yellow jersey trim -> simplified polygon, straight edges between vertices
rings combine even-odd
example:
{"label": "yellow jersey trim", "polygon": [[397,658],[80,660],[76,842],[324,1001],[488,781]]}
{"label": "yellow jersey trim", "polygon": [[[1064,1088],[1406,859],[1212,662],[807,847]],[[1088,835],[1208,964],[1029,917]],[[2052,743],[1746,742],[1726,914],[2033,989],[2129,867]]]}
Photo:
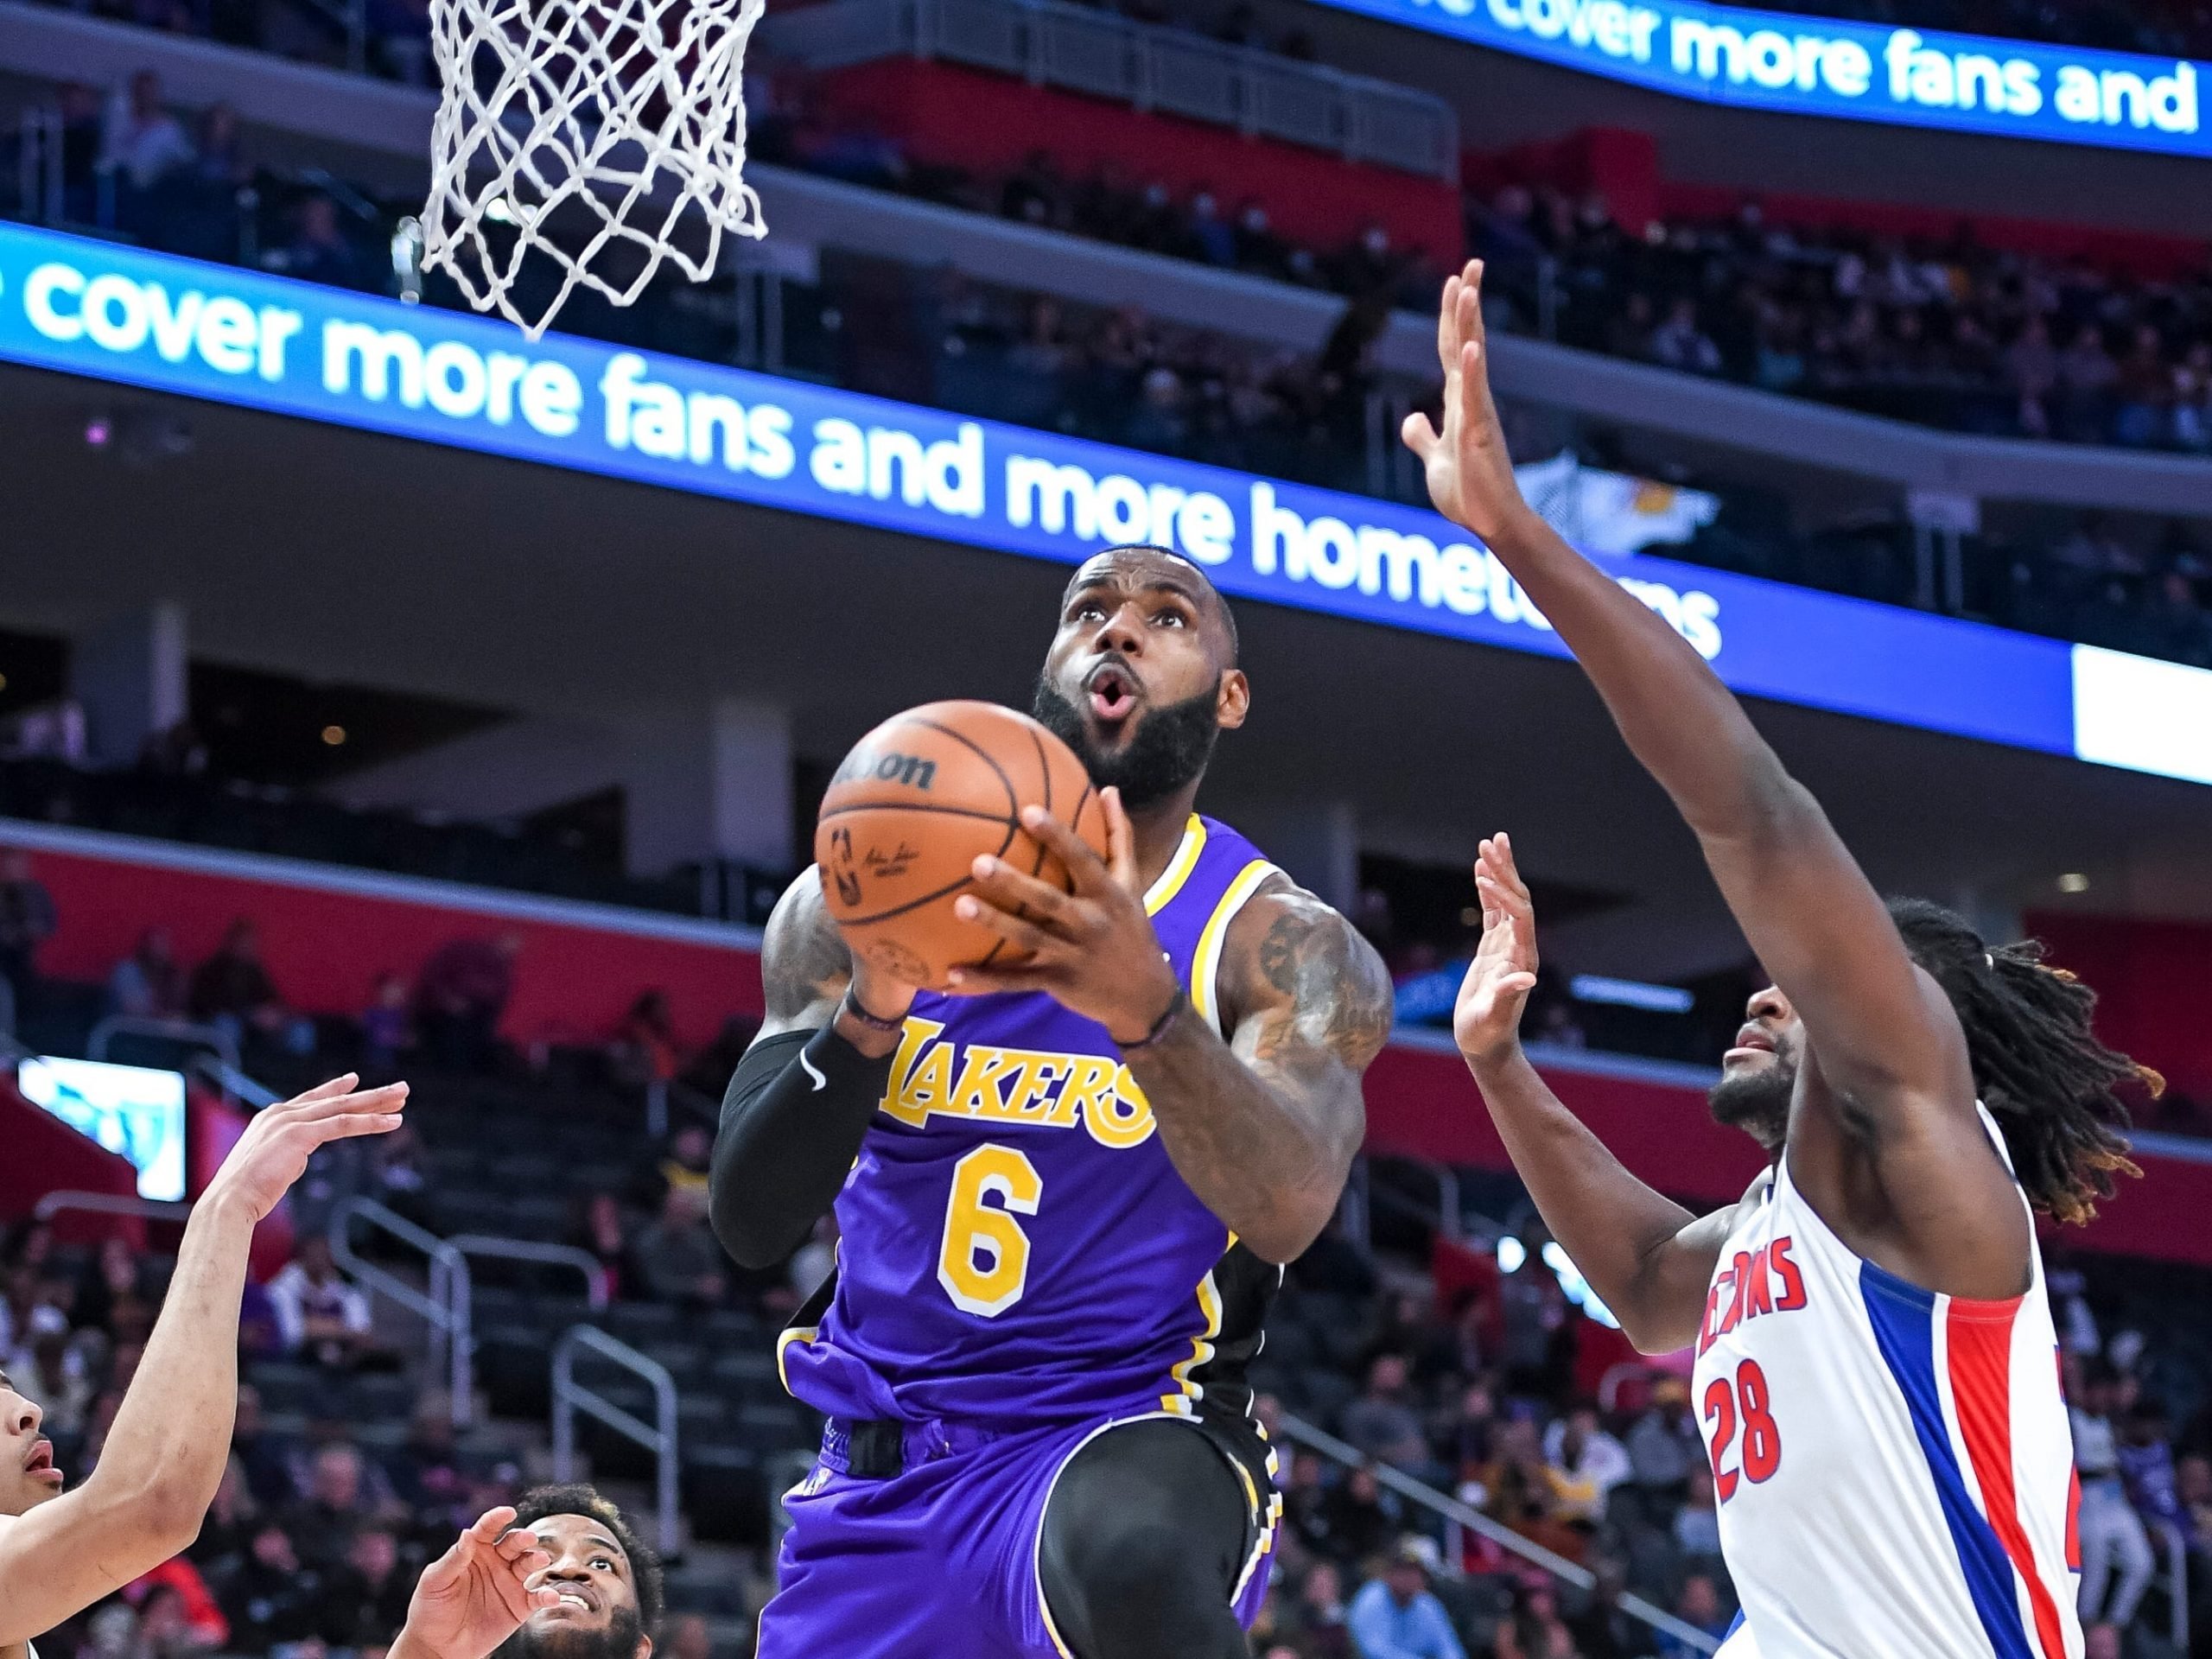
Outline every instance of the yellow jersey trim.
{"label": "yellow jersey trim", "polygon": [[791,1392],[785,1367],[785,1358],[788,1348],[795,1343],[810,1343],[817,1338],[819,1326],[787,1328],[779,1333],[776,1343],[775,1356],[779,1381],[788,1395]]}
{"label": "yellow jersey trim", "polygon": [[1217,1034],[1226,1035],[1220,1024],[1217,976],[1229,925],[1264,881],[1278,872],[1278,867],[1265,859],[1255,859],[1248,863],[1232,880],[1200,934],[1192,961],[1190,992],[1194,1007]]}
{"label": "yellow jersey trim", "polygon": [[[1192,1403],[1202,1397],[1202,1386],[1192,1379],[1192,1371],[1210,1361],[1215,1354],[1214,1339],[1219,1336],[1224,1322],[1224,1304],[1211,1268],[1198,1284],[1196,1296],[1205,1321],[1202,1333],[1192,1339],[1192,1354],[1172,1366],[1170,1380],[1175,1391],[1163,1394],[1160,1404],[1170,1414],[1185,1416],[1192,1415]],[[1230,1234],[1230,1249],[1234,1247],[1235,1236]]]}
{"label": "yellow jersey trim", "polygon": [[1182,841],[1166,868],[1144,895],[1143,904],[1147,915],[1155,915],[1172,900],[1188,880],[1207,842],[1207,831],[1202,818],[1194,812],[1188,820]]}

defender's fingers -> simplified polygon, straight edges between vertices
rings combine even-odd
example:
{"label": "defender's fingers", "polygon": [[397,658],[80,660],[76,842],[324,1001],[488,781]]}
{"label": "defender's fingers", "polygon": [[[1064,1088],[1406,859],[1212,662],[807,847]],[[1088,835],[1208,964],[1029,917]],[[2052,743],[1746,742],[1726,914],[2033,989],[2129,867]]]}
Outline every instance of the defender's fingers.
{"label": "defender's fingers", "polygon": [[513,1506],[498,1505],[486,1511],[467,1530],[475,1535],[489,1540],[499,1539],[513,1526],[518,1512]]}
{"label": "defender's fingers", "polygon": [[300,1107],[297,1116],[308,1122],[350,1115],[393,1112],[402,1108],[410,1091],[409,1084],[400,1082],[366,1090],[324,1096]]}
{"label": "defender's fingers", "polygon": [[1405,446],[1425,463],[1436,446],[1441,442],[1440,436],[1425,413],[1418,410],[1408,413],[1402,423],[1401,438]]}
{"label": "defender's fingers", "polygon": [[279,1104],[286,1106],[303,1105],[350,1091],[359,1081],[358,1074],[349,1072],[329,1079]]}
{"label": "defender's fingers", "polygon": [[1442,368],[1448,374],[1453,367],[1457,356],[1458,338],[1456,331],[1457,306],[1460,279],[1457,275],[1446,278],[1444,284],[1439,310],[1438,352]]}

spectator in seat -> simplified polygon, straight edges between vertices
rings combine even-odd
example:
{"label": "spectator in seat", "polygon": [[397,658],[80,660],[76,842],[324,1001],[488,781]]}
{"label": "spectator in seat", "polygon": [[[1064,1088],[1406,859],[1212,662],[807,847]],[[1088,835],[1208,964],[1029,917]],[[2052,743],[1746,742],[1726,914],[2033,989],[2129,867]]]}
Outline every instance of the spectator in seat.
{"label": "spectator in seat", "polygon": [[2123,1659],[2123,1633],[2120,1626],[2108,1623],[2101,1623],[2084,1627],[2084,1659]]}
{"label": "spectator in seat", "polygon": [[271,1280],[269,1287],[285,1352],[333,1370],[349,1369],[374,1347],[368,1298],[337,1271],[327,1237],[312,1233],[298,1242],[291,1262]]}
{"label": "spectator in seat", "polygon": [[19,1004],[30,995],[36,982],[35,954],[38,948],[57,929],[57,912],[50,893],[34,873],[29,855],[20,849],[0,849],[0,979],[4,979],[16,995]]}
{"label": "spectator in seat", "polygon": [[320,192],[305,199],[297,212],[295,234],[271,263],[284,272],[299,279],[340,288],[357,289],[367,286],[364,261],[345,232],[336,200]]}
{"label": "spectator in seat", "polygon": [[598,1262],[609,1299],[625,1295],[630,1274],[630,1250],[620,1201],[613,1192],[602,1191],[592,1193],[583,1200],[576,1224],[571,1230],[567,1242],[590,1253]]}
{"label": "spectator in seat", "polygon": [[373,1469],[359,1449],[349,1440],[336,1440],[317,1447],[308,1465],[306,1496],[282,1516],[283,1525],[303,1560],[334,1575],[349,1559],[356,1534],[368,1527],[396,1523],[404,1517],[400,1504],[391,1497],[380,1471]]}
{"label": "spectator in seat", "polygon": [[1365,1392],[1344,1405],[1340,1423],[1344,1437],[1368,1456],[1417,1473],[1427,1468],[1430,1459],[1421,1417],[1411,1404],[1408,1361],[1402,1354],[1386,1353],[1376,1356],[1370,1366]]}
{"label": "spectator in seat", "polygon": [[1719,347],[1700,326],[1694,301],[1685,296],[1674,301],[1666,319],[1650,336],[1646,354],[1661,365],[1700,375],[1719,375],[1723,365]]}
{"label": "spectator in seat", "polygon": [[1555,1491],[1569,1516],[1594,1525],[1605,1518],[1606,1497],[1612,1488],[1630,1478],[1632,1469],[1626,1449],[1601,1427],[1596,1406],[1584,1402],[1547,1427],[1542,1445]]}
{"label": "spectator in seat", "polygon": [[2016,402],[2016,419],[2020,430],[2028,436],[2048,437],[2052,432],[2052,401],[2059,383],[2059,357],[2044,316],[2031,314],[2004,354],[2004,372],[2007,388]]}
{"label": "spectator in seat", "polygon": [[713,1147],[713,1135],[702,1124],[687,1123],[677,1128],[671,1137],[668,1154],[658,1167],[671,1193],[678,1197],[683,1206],[696,1217],[703,1218],[708,1211]]}
{"label": "spectator in seat", "polygon": [[1303,1659],[1351,1659],[1353,1649],[1339,1570],[1334,1563],[1325,1560],[1314,1562],[1305,1573],[1284,1620],[1294,1630],[1296,1646]]}
{"label": "spectator in seat", "polygon": [[156,926],[144,929],[132,953],[118,961],[107,979],[107,1007],[111,1014],[139,1019],[162,1020],[182,1018],[185,1007],[185,986],[181,968],[175,958],[171,936],[166,928]]}
{"label": "spectator in seat", "polygon": [[668,1622],[665,1649],[673,1659],[712,1659],[711,1638],[705,1619],[696,1612],[677,1615]]}
{"label": "spectator in seat", "polygon": [[2080,1482],[2079,1529],[2082,1568],[2078,1605],[2085,1624],[2102,1618],[2123,1629],[2131,1621],[2153,1574],[2156,1561],[2142,1521],[2128,1501],[2121,1472],[2117,1437],[2112,1418],[2122,1390],[2121,1379],[2108,1362],[2097,1359],[2087,1367],[2079,1400],[2070,1409],[2075,1461]]}
{"label": "spectator in seat", "polygon": [[607,1048],[608,1069],[619,1083],[633,1088],[671,1082],[683,1068],[683,1055],[673,1029],[673,1018],[665,993],[657,988],[645,991],[631,1005]]}
{"label": "spectator in seat", "polygon": [[1351,1471],[1322,1497],[1318,1506],[1318,1528],[1323,1541],[1316,1551],[1346,1565],[1370,1558],[1387,1548],[1399,1529],[1395,1515],[1386,1503],[1373,1468],[1363,1466]]}
{"label": "spectator in seat", "polygon": [[319,1635],[318,1609],[327,1578],[321,1567],[302,1559],[287,1529],[271,1520],[253,1534],[249,1557],[225,1585],[219,1600],[232,1631],[232,1647],[240,1653],[265,1654],[280,1644],[299,1643]]}
{"label": "spectator in seat", "polygon": [[1500,1623],[1494,1639],[1493,1659],[1581,1659],[1574,1633],[1560,1615],[1556,1592],[1548,1580],[1525,1581],[1517,1587],[1512,1616]]}
{"label": "spectator in seat", "polygon": [[2060,357],[2058,365],[2061,407],[2060,436],[2075,442],[2094,444],[2106,441],[2109,413],[2119,370],[2105,343],[2101,328],[2095,322],[2084,322]]}
{"label": "spectator in seat", "polygon": [[207,1581],[188,1557],[181,1555],[163,1563],[124,1588],[122,1598],[140,1609],[142,1631],[156,1651],[177,1654],[223,1649],[230,1640],[230,1626]]}
{"label": "spectator in seat", "polygon": [[410,1420],[406,1440],[385,1461],[385,1469],[397,1501],[411,1513],[417,1526],[441,1531],[458,1524],[468,1495],[468,1481],[460,1464],[448,1394],[432,1389],[419,1398]]}
{"label": "spectator in seat", "polygon": [[334,1648],[359,1649],[386,1644],[404,1623],[414,1582],[411,1575],[402,1571],[397,1539],[387,1527],[370,1526],[355,1532],[344,1565],[332,1573],[324,1590],[320,1614],[323,1639]]}
{"label": "spectator in seat", "polygon": [[410,987],[403,976],[387,971],[378,976],[370,1002],[360,1017],[364,1074],[379,1076],[393,1073],[415,1048],[416,1041]]}
{"label": "spectator in seat", "polygon": [[[1717,1641],[1726,1635],[1732,1619],[1724,1609],[1715,1579],[1707,1573],[1694,1572],[1685,1577],[1674,1609],[1677,1617]],[[1702,1659],[1699,1651],[1680,1638],[1662,1633],[1658,1637],[1660,1659]]]}
{"label": "spectator in seat", "polygon": [[1674,1532],[1677,1545],[1692,1566],[1705,1566],[1719,1571],[1721,1550],[1714,1483],[1710,1466],[1701,1460],[1690,1470],[1686,1497],[1675,1521]]}
{"label": "spectator in seat", "polygon": [[721,1249],[696,1210],[673,1185],[664,1196],[660,1217],[639,1232],[633,1250],[639,1274],[648,1294],[658,1301],[692,1306],[711,1306],[722,1300],[728,1286]]}
{"label": "spectator in seat", "polygon": [[1654,1386],[1651,1404],[1631,1427],[1625,1444],[1630,1460],[1632,1479],[1648,1492],[1661,1497],[1679,1496],[1685,1487],[1691,1470],[1706,1461],[1702,1440],[1689,1412],[1688,1387],[1679,1377],[1662,1377]]}
{"label": "spectator in seat", "polygon": [[232,1439],[232,1453],[245,1473],[248,1489],[256,1503],[265,1508],[281,1508],[295,1501],[298,1495],[289,1446],[264,1427],[260,1392],[250,1383],[239,1384]]}
{"label": "spectator in seat", "polygon": [[315,1039],[313,1023],[287,1008],[262,958],[257,929],[251,920],[241,917],[232,923],[218,949],[194,972],[187,1001],[193,1019],[226,1030],[241,1043],[251,1037],[276,1044],[294,1056],[312,1052]]}
{"label": "spectator in seat", "polygon": [[1410,1536],[1401,1542],[1380,1577],[1365,1584],[1351,1602],[1346,1620],[1359,1659],[1466,1659],[1465,1652],[1442,1605],[1427,1586],[1437,1565],[1435,1547],[1428,1540]]}
{"label": "spectator in seat", "polygon": [[1594,1580],[1580,1609],[1568,1621],[1580,1659],[1640,1659],[1650,1650],[1647,1627],[1627,1613],[1619,1604],[1628,1588],[1625,1568],[1618,1558],[1596,1554],[1586,1562]]}
{"label": "spectator in seat", "polygon": [[2118,406],[2113,420],[2113,438],[2119,444],[2142,448],[2164,441],[2171,429],[2174,385],[2160,331],[2146,323],[2137,329],[2130,350],[2117,365],[2115,392]]}
{"label": "spectator in seat", "polygon": [[488,1071],[496,1056],[496,1033],[512,993],[514,964],[522,946],[519,936],[509,931],[493,940],[463,938],[441,947],[424,965],[418,977],[416,1002],[418,1028],[430,1058],[447,1069],[473,1072]]}
{"label": "spectator in seat", "polygon": [[126,89],[119,89],[110,108],[101,164],[118,172],[130,190],[149,193],[194,157],[192,144],[178,121],[164,108],[160,77],[149,68],[133,74]]}
{"label": "spectator in seat", "polygon": [[210,1581],[219,1586],[241,1569],[251,1553],[253,1539],[263,1523],[262,1511],[251,1492],[243,1461],[233,1452],[197,1537],[186,1554]]}

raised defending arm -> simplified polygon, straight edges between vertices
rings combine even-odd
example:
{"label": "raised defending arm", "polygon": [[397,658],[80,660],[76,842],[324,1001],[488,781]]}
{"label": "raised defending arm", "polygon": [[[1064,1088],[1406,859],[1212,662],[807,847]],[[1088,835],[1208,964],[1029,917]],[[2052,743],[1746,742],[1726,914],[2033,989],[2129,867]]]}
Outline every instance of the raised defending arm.
{"label": "raised defending arm", "polygon": [[397,1126],[407,1089],[404,1084],[356,1094],[349,1075],[257,1113],[192,1211],[180,1249],[177,1266],[137,1374],[116,1414],[99,1465],[81,1486],[0,1522],[0,1649],[33,1639],[181,1552],[195,1538],[226,1464],[236,1402],[238,1319],[252,1231],[299,1177],[314,1150],[336,1138],[385,1132]]}
{"label": "raised defending arm", "polygon": [[[1943,992],[1913,964],[1885,906],[1809,793],[1790,777],[1720,679],[1668,624],[1557,536],[1521,499],[1488,385],[1479,296],[1480,262],[1447,283],[1440,319],[1440,353],[1446,379],[1441,434],[1422,416],[1408,417],[1405,439],[1423,460],[1435,505],[1488,543],[1573,651],[1637,757],[1667,791],[1700,842],[1710,868],[1756,953],[1805,1020],[1810,1057],[1841,1113],[1840,1132],[1872,1153],[1907,1255],[1942,1259],[1975,1281],[2017,1281],[2024,1268],[2027,1237],[2010,1184],[1979,1126],[1964,1040]],[[1828,1214],[1841,1217],[1847,1197],[1843,1161],[1808,1148],[1803,1182]]]}
{"label": "raised defending arm", "polygon": [[1552,1092],[1525,1055],[1517,1033],[1538,963],[1532,899],[1514,861],[1510,842],[1502,836],[1483,841],[1476,874],[1484,931],[1454,1006],[1454,1035],[1510,1157],[1545,1223],[1637,1347],[1645,1353],[1670,1353],[1694,1340],[1720,1248],[1734,1222],[1735,1205],[1698,1218],[1631,1174]]}

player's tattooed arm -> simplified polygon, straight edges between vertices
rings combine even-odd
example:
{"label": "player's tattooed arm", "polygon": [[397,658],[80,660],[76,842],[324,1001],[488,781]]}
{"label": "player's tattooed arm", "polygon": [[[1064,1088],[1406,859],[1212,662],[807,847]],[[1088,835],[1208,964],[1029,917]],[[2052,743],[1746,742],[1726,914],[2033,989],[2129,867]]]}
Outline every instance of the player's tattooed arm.
{"label": "player's tattooed arm", "polygon": [[1023,823],[1068,868],[1074,890],[1065,892],[988,856],[976,861],[974,890],[956,901],[957,914],[998,933],[1023,954],[1013,965],[953,970],[955,991],[1042,991],[1100,1023],[1122,1048],[1175,1167],[1199,1198],[1257,1255],[1286,1263],[1304,1251],[1332,1215],[1364,1128],[1359,1075],[1389,1035],[1392,989],[1378,957],[1338,914],[1278,875],[1257,892],[1228,928],[1218,977],[1228,1043],[1198,1015],[1178,983],[1144,907],[1132,830],[1116,790],[1103,791],[1109,852],[1103,861],[1066,827],[1036,808],[1025,810]]}
{"label": "player's tattooed arm", "polygon": [[884,1019],[902,1018],[915,995],[913,987],[886,981],[879,972],[857,965],[823,903],[817,869],[810,866],[792,882],[772,912],[764,935],[761,957],[766,1016],[754,1041],[787,1032],[817,1030],[836,1022],[838,1032],[862,1054],[874,1058],[893,1052],[899,1039],[839,1012],[849,986],[863,1007]]}
{"label": "player's tattooed arm", "polygon": [[1169,1157],[1191,1188],[1254,1252],[1268,1261],[1287,1262],[1303,1252],[1330,1219],[1364,1131],[1361,1075],[1389,1036],[1393,1015],[1392,986],[1379,957],[1340,914],[1285,879],[1278,879],[1249,902],[1228,930],[1220,973],[1228,1044],[1187,1008],[1157,1043],[1131,1056],[1131,1069],[1147,1094]]}
{"label": "player's tattooed arm", "polygon": [[764,933],[761,958],[765,1012],[760,1038],[790,1031],[818,1029],[829,1023],[852,977],[852,958],[823,904],[817,872],[811,865],[790,885],[772,913]]}

